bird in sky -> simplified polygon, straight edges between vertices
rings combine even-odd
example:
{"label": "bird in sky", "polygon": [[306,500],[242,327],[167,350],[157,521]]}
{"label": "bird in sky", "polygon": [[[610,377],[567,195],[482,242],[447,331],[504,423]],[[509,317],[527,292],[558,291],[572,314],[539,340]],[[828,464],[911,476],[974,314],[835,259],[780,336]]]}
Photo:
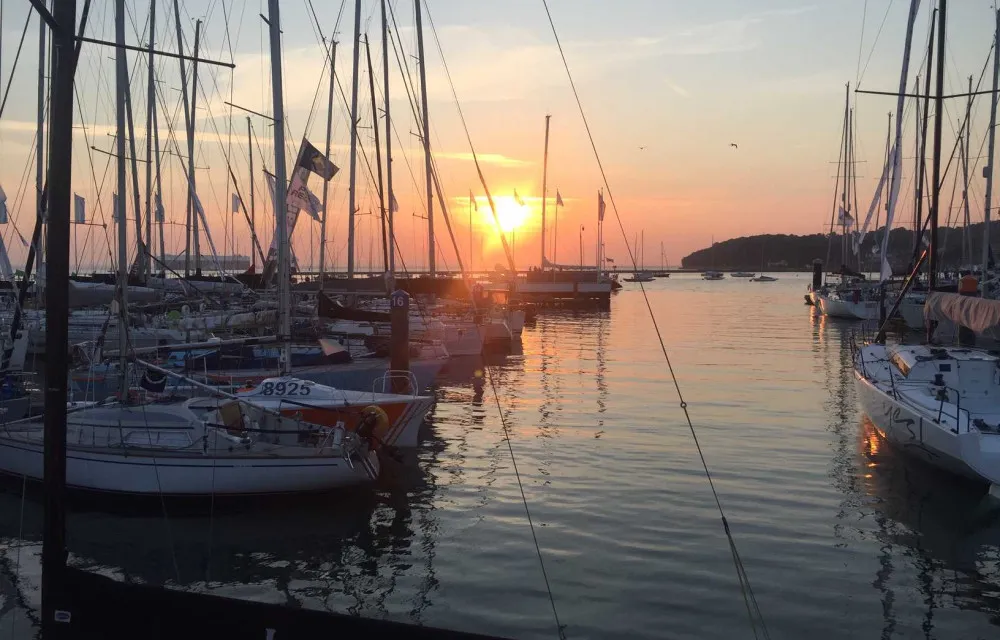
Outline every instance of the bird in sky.
{"label": "bird in sky", "polygon": [[738,149],[738,147],[737,143],[730,143],[730,146],[736,149]]}
{"label": "bird in sky", "polygon": [[638,146],[639,150],[645,150],[646,148],[646,146]]}

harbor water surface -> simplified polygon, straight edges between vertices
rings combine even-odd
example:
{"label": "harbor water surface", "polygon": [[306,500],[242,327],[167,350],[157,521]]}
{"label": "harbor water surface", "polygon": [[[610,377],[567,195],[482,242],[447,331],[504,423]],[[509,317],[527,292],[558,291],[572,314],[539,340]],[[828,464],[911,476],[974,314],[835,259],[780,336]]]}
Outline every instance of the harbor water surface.
{"label": "harbor water surface", "polygon": [[[376,488],[301,498],[177,506],[171,502],[112,508],[79,504],[68,520],[71,563],[123,579],[237,597],[524,638],[557,638],[556,625],[513,463],[519,473],[558,614],[568,638],[752,638],[728,543],[638,285],[626,284],[605,313],[546,312],[525,328],[521,344],[480,378],[481,362],[456,360],[437,385],[437,401],[414,459],[388,469]],[[757,599],[773,638],[1000,638],[1000,520],[980,503],[985,490],[908,460],[879,440],[858,412],[848,345],[854,324],[825,319],[803,303],[807,274],[779,274],[775,284],[734,279],[712,282],[677,274],[645,286]],[[14,481],[0,495],[0,639],[36,636],[41,503]]]}

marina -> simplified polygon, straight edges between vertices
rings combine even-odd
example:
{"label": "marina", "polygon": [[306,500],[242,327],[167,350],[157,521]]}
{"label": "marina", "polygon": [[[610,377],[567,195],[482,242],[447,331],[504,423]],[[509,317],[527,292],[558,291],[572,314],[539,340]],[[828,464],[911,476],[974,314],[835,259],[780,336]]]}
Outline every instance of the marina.
{"label": "marina", "polygon": [[[342,0],[340,6],[263,0],[256,16],[225,0],[203,8],[182,0],[34,0],[16,8],[12,32],[0,1],[0,182],[0,311],[0,637],[16,639],[385,637],[454,638],[992,637],[1000,618],[1000,276],[995,260],[993,170],[1000,91],[1000,10],[917,0],[886,8],[877,31],[867,29],[876,9],[862,3],[857,67],[839,88],[828,79],[849,72],[841,60],[807,81],[775,72],[820,51],[819,24],[851,40],[827,7],[769,11],[629,40],[617,35],[579,47],[591,21],[568,20],[561,0],[542,0],[545,46],[529,28],[501,26],[490,8],[424,0]],[[669,57],[703,77],[760,78],[760,105],[741,104],[740,138],[710,139],[704,81],[678,75],[629,99],[622,66],[649,71]],[[607,105],[588,96],[597,88],[628,100],[652,127],[617,119],[612,143],[606,142]],[[652,6],[641,20],[624,7],[600,8],[609,26],[679,17],[678,7]],[[659,269],[646,267],[646,227],[660,244]],[[613,43],[623,55],[598,65],[592,55]],[[697,9],[702,17],[729,15],[720,1]],[[806,144],[786,143],[769,128],[780,125]],[[895,107],[876,120],[871,104]],[[646,100],[671,109],[643,113]],[[716,30],[743,42],[723,45]]]}

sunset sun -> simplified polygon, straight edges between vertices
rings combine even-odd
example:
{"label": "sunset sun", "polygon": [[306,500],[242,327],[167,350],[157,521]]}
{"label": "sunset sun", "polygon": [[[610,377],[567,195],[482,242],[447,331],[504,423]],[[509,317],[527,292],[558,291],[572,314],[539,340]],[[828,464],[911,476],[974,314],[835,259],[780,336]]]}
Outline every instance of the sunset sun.
{"label": "sunset sun", "polygon": [[506,233],[517,230],[524,224],[528,217],[528,210],[527,206],[521,205],[512,196],[501,196],[493,199],[497,208],[497,216],[502,231]]}

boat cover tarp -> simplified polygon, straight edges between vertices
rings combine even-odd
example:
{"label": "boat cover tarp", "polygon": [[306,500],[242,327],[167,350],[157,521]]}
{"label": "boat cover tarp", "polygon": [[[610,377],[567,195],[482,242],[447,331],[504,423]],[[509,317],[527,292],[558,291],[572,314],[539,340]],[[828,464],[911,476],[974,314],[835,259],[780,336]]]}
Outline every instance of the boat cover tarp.
{"label": "boat cover tarp", "polygon": [[925,322],[948,320],[960,326],[966,327],[977,333],[982,333],[1000,326],[1000,300],[987,299],[968,296],[963,296],[953,293],[931,292],[927,297],[924,307],[924,314]]}

